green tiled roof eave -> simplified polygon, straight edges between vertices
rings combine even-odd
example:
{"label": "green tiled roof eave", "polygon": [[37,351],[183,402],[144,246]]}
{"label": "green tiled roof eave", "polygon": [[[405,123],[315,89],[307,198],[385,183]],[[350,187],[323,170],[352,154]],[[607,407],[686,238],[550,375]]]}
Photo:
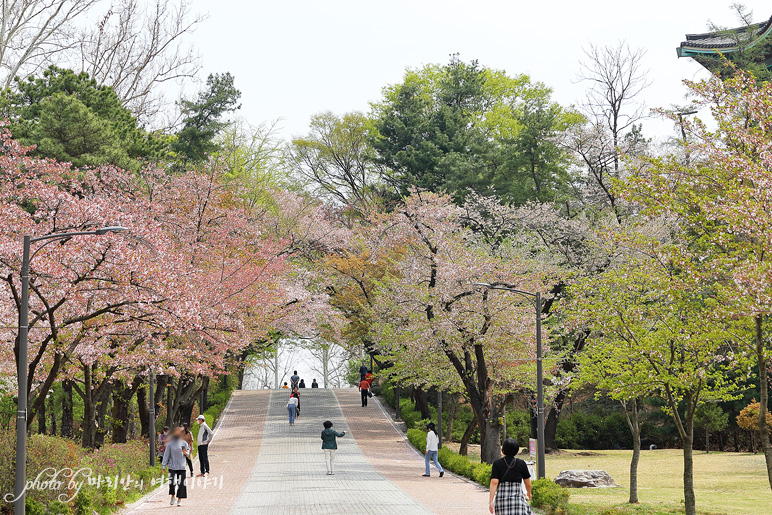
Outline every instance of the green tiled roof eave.
{"label": "green tiled roof eave", "polygon": [[[677,49],[677,55],[680,57],[687,57],[697,55],[703,55],[719,53],[730,53],[738,50],[738,45],[725,41],[720,41],[727,38],[721,36],[719,32],[702,34],[687,35],[687,41],[682,42]],[[751,48],[769,36],[772,31],[772,17],[765,22],[755,25],[753,32],[761,30],[761,32],[757,32],[754,39],[748,48]],[[749,32],[749,29],[735,29],[741,34]],[[700,41],[710,41],[710,43],[700,43]]]}

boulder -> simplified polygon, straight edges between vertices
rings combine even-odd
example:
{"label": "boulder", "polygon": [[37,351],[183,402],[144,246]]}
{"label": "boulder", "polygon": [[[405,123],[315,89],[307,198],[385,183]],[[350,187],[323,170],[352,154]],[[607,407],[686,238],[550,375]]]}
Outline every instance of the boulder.
{"label": "boulder", "polygon": [[621,485],[617,484],[609,474],[601,470],[567,470],[561,472],[554,482],[562,486],[569,488],[599,488],[620,487]]}

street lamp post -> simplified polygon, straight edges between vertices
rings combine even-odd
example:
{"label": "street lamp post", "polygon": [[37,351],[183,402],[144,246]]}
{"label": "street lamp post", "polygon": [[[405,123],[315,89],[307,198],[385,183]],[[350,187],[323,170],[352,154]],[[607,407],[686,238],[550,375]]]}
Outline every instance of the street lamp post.
{"label": "street lamp post", "polygon": [[491,289],[498,289],[513,292],[535,300],[536,318],[536,335],[537,345],[536,352],[537,374],[537,477],[540,479],[545,477],[545,453],[544,430],[544,405],[543,382],[542,349],[542,327],[541,323],[542,315],[542,301],[540,292],[533,293],[517,289],[504,283],[474,283],[475,286],[479,286]]}
{"label": "street lamp post", "polygon": [[151,467],[154,467],[156,463],[155,438],[156,418],[155,412],[154,389],[155,371],[153,366],[151,366],[149,372],[148,418],[149,417],[148,423],[149,445],[149,463]]}
{"label": "street lamp post", "polygon": [[[27,374],[28,360],[28,317],[29,275],[30,263],[35,254],[47,244],[57,240],[86,235],[101,235],[111,232],[118,232],[128,230],[124,227],[110,226],[95,230],[53,234],[34,238],[29,235],[24,235],[23,246],[23,254],[21,272],[21,292],[19,318],[19,341],[17,374],[18,388],[18,398],[16,424],[16,458],[14,500],[14,515],[25,515],[26,487],[26,438],[28,410],[28,378]],[[36,250],[34,254],[30,255],[31,245],[36,242],[48,240]]]}

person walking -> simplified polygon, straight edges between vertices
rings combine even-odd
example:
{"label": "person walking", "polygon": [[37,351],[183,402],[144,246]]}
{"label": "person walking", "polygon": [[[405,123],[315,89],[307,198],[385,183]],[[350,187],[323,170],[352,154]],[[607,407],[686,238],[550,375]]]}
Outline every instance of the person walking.
{"label": "person walking", "polygon": [[435,424],[431,421],[427,426],[428,429],[426,441],[425,462],[425,473],[422,477],[430,477],[430,461],[433,460],[435,465],[439,472],[440,477],[444,477],[444,471],[438,461],[438,450],[439,438],[437,434]]}
{"label": "person walking", "polygon": [[319,388],[318,384],[316,380],[317,379],[313,379],[312,381],[311,388]]}
{"label": "person walking", "polygon": [[300,381],[298,387],[301,388],[306,388],[306,383],[305,385],[304,379],[300,379]]}
{"label": "person walking", "polygon": [[163,431],[158,434],[157,439],[157,446],[156,453],[157,451],[157,456],[160,460],[163,457],[166,445],[166,443],[170,437],[169,430],[169,426],[164,426]]}
{"label": "person walking", "polygon": [[359,388],[361,395],[362,407],[366,407],[368,404],[368,398],[370,395],[370,383],[363,378],[359,384]]}
{"label": "person walking", "polygon": [[369,383],[371,388],[374,380],[374,375],[372,374],[372,370],[368,370],[367,374],[366,374],[364,379]]}
{"label": "person walking", "polygon": [[182,506],[182,499],[187,498],[186,485],[186,457],[190,452],[190,448],[187,443],[182,437],[182,428],[176,428],[166,446],[162,461],[162,475],[168,466],[169,471],[169,493],[171,496],[170,504],[174,505],[176,497],[177,506]]}
{"label": "person walking", "polygon": [[293,393],[290,398],[288,402],[287,406],[289,417],[289,425],[294,426],[296,415],[297,406],[299,401],[297,397],[296,398]]}
{"label": "person walking", "polygon": [[[502,451],[503,457],[495,461],[492,466],[490,485],[489,504],[489,510],[491,514],[500,515],[531,515],[531,510],[528,502],[531,498],[531,486],[530,473],[527,465],[523,460],[516,458],[519,448],[519,443],[515,439],[507,438],[502,445]],[[522,484],[525,484],[526,494],[523,493]]]}
{"label": "person walking", "polygon": [[365,362],[363,362],[359,370],[360,377],[360,381],[365,379],[368,372],[368,369]]}
{"label": "person walking", "polygon": [[321,433],[322,447],[325,457],[325,461],[327,469],[327,475],[334,475],[333,464],[334,466],[334,455],[337,448],[337,443],[336,438],[345,436],[346,431],[339,433],[332,429],[333,424],[330,420],[323,422],[324,429]]}
{"label": "person walking", "polygon": [[291,385],[290,385],[293,390],[297,387],[300,380],[300,378],[298,375],[297,371],[295,370],[290,378]]}
{"label": "person walking", "polygon": [[296,418],[299,418],[301,405],[300,404],[300,398],[298,388],[296,387],[291,395],[291,397],[295,397],[297,400],[296,414]]}
{"label": "person walking", "polygon": [[210,473],[210,467],[208,455],[208,448],[213,439],[213,433],[209,426],[206,423],[204,414],[197,417],[197,422],[199,425],[199,429],[197,441],[197,445],[200,468],[200,473],[197,477],[202,477]]}
{"label": "person walking", "polygon": [[190,477],[194,476],[192,459],[193,439],[193,435],[189,428],[189,424],[186,422],[182,424],[182,439],[188,444],[189,452],[185,456],[188,467],[190,471]]}

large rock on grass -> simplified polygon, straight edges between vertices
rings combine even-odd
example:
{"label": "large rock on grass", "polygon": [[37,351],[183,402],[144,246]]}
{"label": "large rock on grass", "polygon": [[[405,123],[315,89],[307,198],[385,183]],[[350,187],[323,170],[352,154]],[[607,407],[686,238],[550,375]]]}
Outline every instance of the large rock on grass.
{"label": "large rock on grass", "polygon": [[554,482],[562,486],[569,488],[599,488],[620,487],[621,485],[617,484],[609,474],[602,470],[567,470],[561,472]]}

